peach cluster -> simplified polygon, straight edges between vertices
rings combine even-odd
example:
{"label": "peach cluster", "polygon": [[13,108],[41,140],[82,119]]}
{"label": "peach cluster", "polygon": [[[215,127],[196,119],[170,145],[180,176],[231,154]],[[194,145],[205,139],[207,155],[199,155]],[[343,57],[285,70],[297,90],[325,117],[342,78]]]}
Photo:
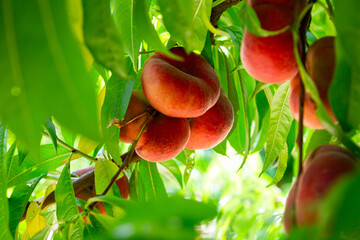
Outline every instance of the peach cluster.
{"label": "peach cluster", "polygon": [[205,149],[212,148],[225,139],[233,124],[234,116],[232,105],[221,88],[219,80],[211,65],[201,56],[194,53],[187,54],[182,47],[176,47],[169,50],[174,54],[178,56],[183,60],[174,60],[159,52],[154,53],[145,63],[142,70],[141,83],[143,91],[139,90],[134,90],[130,99],[124,122],[131,122],[121,127],[119,140],[126,143],[132,143],[139,133],[150,115],[148,109],[152,107],[157,111],[154,117],[148,124],[138,141],[135,149],[137,154],[142,158],[149,161],[155,162],[168,160],[178,155],[184,148],[195,149]]}
{"label": "peach cluster", "polygon": [[[297,74],[298,70],[297,64],[295,59],[292,33],[288,30],[276,35],[265,37],[256,36],[245,29],[240,52],[243,65],[247,72],[254,78],[259,81],[267,83],[281,83],[291,79]],[[253,8],[257,15],[262,28],[269,31],[277,31],[292,25],[294,21],[307,4],[307,0],[248,0],[247,3]]]}
{"label": "peach cluster", "polygon": [[297,192],[295,195],[296,187],[295,183],[290,191],[286,202],[283,221],[285,231],[288,235],[294,224],[293,220],[296,220],[297,227],[305,226],[309,226],[315,223],[319,218],[320,213],[318,207],[335,183],[356,170],[357,161],[354,155],[346,149],[335,145],[321,145],[309,154],[304,164],[304,170],[298,180]]}
{"label": "peach cluster", "polygon": [[[324,37],[314,42],[310,47],[307,53],[306,58],[305,66],[308,73],[316,85],[321,99],[328,113],[334,122],[337,121],[331,109],[328,97],[328,92],[334,75],[336,62],[335,55],[335,37]],[[324,128],[318,119],[315,112],[316,107],[309,94],[306,94],[304,104],[304,125],[311,128],[320,129]],[[290,81],[290,90],[291,92],[289,100],[291,112],[297,121],[299,118],[299,85],[300,81],[299,76],[297,76]]]}

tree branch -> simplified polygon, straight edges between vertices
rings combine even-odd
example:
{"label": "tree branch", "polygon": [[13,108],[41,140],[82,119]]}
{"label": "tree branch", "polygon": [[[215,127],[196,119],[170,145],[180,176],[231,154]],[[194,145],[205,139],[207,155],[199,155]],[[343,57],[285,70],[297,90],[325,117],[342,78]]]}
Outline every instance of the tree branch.
{"label": "tree branch", "polygon": [[[92,157],[85,153],[69,145],[57,137],[56,139],[58,143],[64,147],[69,150],[74,154],[78,154],[87,159],[94,162],[97,161],[97,158]],[[44,132],[42,132],[43,135],[49,138],[51,138],[48,133]]]}
{"label": "tree branch", "polygon": [[[296,142],[298,146],[299,150],[298,174],[295,183],[295,192],[293,195],[293,203],[294,203],[298,193],[299,180],[303,170],[303,122],[304,112],[305,90],[304,85],[300,75],[299,77],[300,79],[299,85],[300,89],[299,98],[299,125],[298,134]],[[299,30],[300,40],[301,59],[305,67],[306,55],[306,50],[307,42],[306,33],[310,25],[311,19],[311,14],[312,6],[305,15],[301,22],[301,25]],[[294,226],[297,226],[295,214],[292,215],[292,221]],[[297,205],[293,204],[292,209],[293,213],[297,212],[296,211],[296,206]],[[316,0],[309,0],[309,4],[316,2]]]}
{"label": "tree branch", "polygon": [[[211,24],[216,28],[218,27],[218,21],[222,14],[224,12],[229,8],[243,0],[225,0],[225,1],[219,4],[212,8],[210,19]],[[213,45],[214,43],[214,37],[213,33],[210,32],[210,38]],[[212,1],[214,2],[216,0]]]}
{"label": "tree branch", "polygon": [[[94,175],[94,170],[92,170],[87,173],[81,176],[72,182],[75,195],[83,190],[94,186],[95,182]],[[55,198],[54,191],[47,196],[43,202],[42,206],[42,210],[49,206],[55,203]],[[124,163],[122,164],[123,168],[121,169],[125,169],[128,165],[129,164],[140,160],[141,159],[135,152],[127,162],[128,163],[125,167]],[[29,206],[32,201],[30,201],[29,201],[26,207],[23,215],[21,219],[21,221],[25,219],[27,210]],[[121,159],[122,158],[124,162],[129,155],[130,151],[121,155]],[[34,201],[38,202],[42,202],[43,198],[43,197],[33,200]]]}
{"label": "tree branch", "polygon": [[[132,143],[131,149],[127,152],[127,155],[123,161],[123,162],[119,169],[111,179],[110,182],[107,187],[104,191],[100,196],[106,195],[107,193],[111,188],[122,171],[129,165],[130,161],[132,158],[135,151],[135,148],[142,134],[146,129],[148,125],[154,117],[157,112],[153,109],[150,116],[148,117],[146,121],[143,125],[139,133]],[[97,203],[97,201],[93,202],[88,206],[90,208],[88,209],[93,209]]]}

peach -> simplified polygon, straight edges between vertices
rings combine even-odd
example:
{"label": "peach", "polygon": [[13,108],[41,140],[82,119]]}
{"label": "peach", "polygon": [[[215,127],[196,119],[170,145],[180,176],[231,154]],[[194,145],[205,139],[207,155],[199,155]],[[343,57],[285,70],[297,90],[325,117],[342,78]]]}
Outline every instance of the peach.
{"label": "peach", "polygon": [[[184,118],[175,118],[167,116],[158,112],[150,122],[142,134],[136,146],[136,153],[142,158],[149,161],[163,161],[171,159],[180,153],[185,147],[189,139],[190,133],[190,129],[188,121]],[[129,120],[143,112],[150,106],[147,102],[142,91],[134,91],[131,97],[126,115],[125,116],[125,121]],[[120,140],[127,143],[131,143],[139,134],[142,127],[149,115],[147,114],[138,119],[122,127],[120,131]]]}
{"label": "peach", "polygon": [[[298,227],[305,226],[310,226],[316,222],[320,213],[318,207],[334,184],[342,178],[354,172],[356,165],[356,157],[349,151],[341,147],[334,145],[322,145],[313,150],[308,156],[305,162],[302,175],[298,178],[299,184],[298,183],[297,193],[295,193],[295,183],[292,187],[289,193],[286,201],[283,221],[285,233],[289,234],[294,224],[294,219]],[[295,212],[293,211],[295,204]]]}
{"label": "peach", "polygon": [[[338,122],[337,121],[332,111],[328,98],[328,92],[333,77],[335,65],[334,37],[326,37],[316,41],[309,49],[306,58],[306,68],[311,78],[312,78],[318,89],[320,97],[324,105],[326,110],[334,122]],[[304,125],[311,128],[320,129],[324,128],[318,119],[315,112],[316,106],[311,98],[310,94],[306,93],[304,104]],[[299,97],[300,91],[299,84],[300,78],[297,76],[291,80],[290,88],[291,92],[289,100],[290,108],[296,121],[299,119]]]}
{"label": "peach", "polygon": [[248,5],[249,5],[253,7],[256,6],[263,4],[272,4],[282,6],[287,8],[292,11],[294,11],[299,14],[295,14],[297,15],[300,14],[300,13],[305,7],[307,3],[307,1],[305,0],[249,0],[247,1]]}
{"label": "peach", "polygon": [[142,134],[136,147],[136,153],[142,158],[149,161],[154,162],[163,161],[171,159],[178,155],[185,147],[189,140],[190,134],[190,128],[187,119],[183,118],[174,118],[166,116],[160,113],[159,112],[149,124],[146,130]]}
{"label": "peach", "polygon": [[185,49],[181,47],[177,47],[169,50],[174,54],[182,58],[183,61],[171,59],[164,54],[159,52],[154,53],[144,64],[141,77],[141,82],[144,93],[147,99],[151,105],[160,112],[170,117],[189,118],[197,117],[203,114],[215,104],[220,94],[220,82],[215,72],[209,63],[201,56],[194,53],[186,54]]}
{"label": "peach", "polygon": [[226,96],[223,90],[222,90],[219,98],[216,104],[205,113],[197,118],[189,119],[190,127],[190,137],[189,141],[186,146],[186,148],[191,149],[205,149],[212,148],[224,140],[231,129],[233,124],[234,118],[234,114],[233,110],[232,105]]}
{"label": "peach", "polygon": [[350,174],[355,170],[356,164],[355,159],[350,152],[337,146],[321,146],[316,150],[314,155],[310,154],[306,162],[308,162],[301,177],[300,176],[298,191],[295,201],[296,209],[296,221],[298,226],[311,225],[318,220],[318,206],[334,184],[342,178]]}
{"label": "peach", "polygon": [[[291,79],[297,74],[298,69],[294,54],[293,39],[291,32],[289,30],[277,35],[266,37],[259,37],[252,34],[246,29],[243,38],[241,48],[241,58],[244,68],[251,76],[257,80],[268,83],[281,83]],[[261,27],[266,30],[273,31],[283,29],[283,28],[292,24],[294,20],[294,13],[287,8],[281,6],[270,4],[262,4],[254,7],[261,24]]]}
{"label": "peach", "polygon": [[115,182],[118,187],[120,191],[121,196],[125,199],[128,199],[129,197],[129,181],[128,179],[125,175],[119,179]]}
{"label": "peach", "polygon": [[[141,90],[134,90],[132,93],[128,106],[124,119],[124,123],[145,112],[146,112],[150,105],[146,99],[145,96]],[[150,115],[151,114],[147,113],[143,117],[139,118],[128,124],[122,127],[121,128],[119,137],[120,141],[127,143],[132,143],[132,142],[137,136],[142,126],[146,121],[146,120]]]}
{"label": "peach", "polygon": [[344,158],[349,158],[350,160],[354,160],[356,159],[354,155],[348,150],[339,146],[330,144],[325,144],[327,145],[322,145],[314,149],[307,157],[305,162],[304,163],[304,170],[307,169],[311,162],[315,159],[322,159],[321,155],[330,155],[335,154],[340,155],[344,155]]}

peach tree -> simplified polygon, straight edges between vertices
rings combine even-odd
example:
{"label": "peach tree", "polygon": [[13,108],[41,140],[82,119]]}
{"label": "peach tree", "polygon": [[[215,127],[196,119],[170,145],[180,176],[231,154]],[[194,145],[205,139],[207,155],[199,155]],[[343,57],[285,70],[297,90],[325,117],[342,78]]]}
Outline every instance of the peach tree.
{"label": "peach tree", "polygon": [[359,234],[360,196],[358,162],[360,155],[360,50],[359,39],[360,35],[359,0],[319,0],[108,0],[38,1],[0,0],[0,13],[0,184],[0,239],[306,239],[356,239]]}

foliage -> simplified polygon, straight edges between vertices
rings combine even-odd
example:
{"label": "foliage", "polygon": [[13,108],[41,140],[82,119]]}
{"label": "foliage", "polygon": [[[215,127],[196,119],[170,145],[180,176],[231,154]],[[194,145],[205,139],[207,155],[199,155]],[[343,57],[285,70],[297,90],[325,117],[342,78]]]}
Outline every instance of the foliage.
{"label": "foliage", "polygon": [[[258,36],[271,36],[288,29],[272,32],[262,29],[253,9],[241,1],[226,10],[217,23],[212,22],[211,15],[215,8],[230,1],[190,0],[125,0],[97,1],[93,0],[37,1],[1,0],[0,9],[0,75],[0,202],[0,239],[96,239],[100,238],[110,239],[286,239],[281,224],[285,195],[298,172],[299,152],[296,142],[298,123],[293,118],[289,109],[289,83],[267,85],[257,81],[247,74],[241,63],[240,54],[241,42],[245,27]],[[109,125],[113,119],[123,119],[133,89],[141,89],[140,79],[143,65],[155,50],[177,58],[167,50],[176,45],[180,45],[203,56],[214,68],[220,80],[221,85],[232,104],[235,114],[234,126],[226,139],[212,150],[196,151],[186,149],[175,158],[166,162],[156,163],[141,160],[132,164],[123,172],[130,180],[130,200],[122,199],[119,190],[114,187],[104,196],[92,198],[86,202],[77,199],[73,184],[76,178],[71,172],[95,163],[95,188],[98,195],[105,190],[124,159],[121,155],[129,150],[129,145],[119,142],[119,127]],[[317,146],[327,143],[344,145],[360,158],[359,114],[360,110],[360,48],[358,42],[360,35],[359,0],[318,0],[311,9],[311,23],[305,37],[309,44],[324,36],[336,35],[337,69],[330,93],[330,102],[339,123],[332,123],[321,102],[315,85],[306,72],[297,51],[299,68],[307,91],[318,105],[317,114],[326,127],[325,131],[304,128],[304,156],[308,155]],[[330,219],[338,219],[333,224],[331,239],[357,236],[360,193],[357,189],[360,173],[353,178],[340,183],[323,205],[323,211],[330,215],[312,228],[294,231],[288,239],[303,239],[308,237],[328,238],[317,234],[321,229],[328,228]],[[92,201],[103,201],[108,215],[103,215],[89,207]],[[295,44],[300,40],[298,29],[301,23],[300,18],[289,28],[293,31]],[[45,199],[55,193],[56,207],[46,205]],[[81,206],[86,211],[79,213],[77,206]]]}

